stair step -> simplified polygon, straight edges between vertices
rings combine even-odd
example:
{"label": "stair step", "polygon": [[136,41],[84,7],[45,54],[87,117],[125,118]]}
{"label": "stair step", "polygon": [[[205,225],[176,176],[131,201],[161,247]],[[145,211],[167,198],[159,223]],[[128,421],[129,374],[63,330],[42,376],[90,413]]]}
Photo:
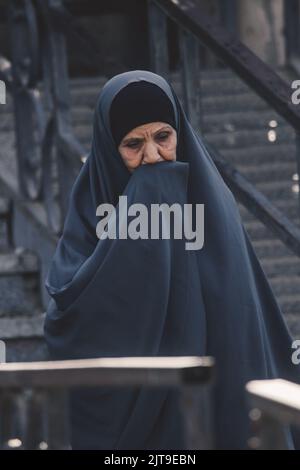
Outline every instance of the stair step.
{"label": "stair step", "polygon": [[286,314],[285,317],[286,322],[293,337],[293,338],[298,339],[300,338],[300,321],[299,314]]}
{"label": "stair step", "polygon": [[24,314],[33,314],[41,309],[39,291],[40,291],[39,270],[39,265],[37,256],[33,253],[23,249],[18,248],[13,251],[6,253],[0,253],[0,317],[8,316],[12,316]]}
{"label": "stair step", "polygon": [[[232,112],[231,110],[223,112],[222,114],[219,113],[203,114],[203,124],[202,131],[205,135],[208,132],[231,132],[239,130],[246,130],[250,131],[259,129],[268,130],[275,130],[287,124],[287,121],[270,108],[270,109],[261,110],[259,113],[257,111],[249,109],[241,111],[239,110]],[[270,127],[270,122],[276,123],[278,127]]]}
{"label": "stair step", "polygon": [[43,337],[43,326],[45,318],[45,313],[39,313],[35,315],[23,315],[11,317],[0,317],[0,340],[14,339],[27,338],[39,337]]}
{"label": "stair step", "polygon": [[[299,211],[299,217],[300,215],[300,208],[298,203],[298,199],[294,197],[295,198],[286,199],[282,199],[272,200],[272,204],[282,212],[285,210],[290,210],[295,209]],[[238,202],[239,209],[243,216],[247,216],[249,213],[249,216],[254,217],[248,209],[240,202]]]}
{"label": "stair step", "polygon": [[39,265],[37,256],[32,252],[28,250],[19,247],[13,251],[6,253],[0,254],[0,276],[19,274],[35,273],[39,270]]}
{"label": "stair step", "polygon": [[290,179],[286,180],[276,181],[268,181],[260,182],[255,185],[258,190],[260,191],[268,198],[272,201],[280,198],[289,200],[290,199],[297,201],[298,199],[298,190],[299,186],[297,182],[295,182]]}
{"label": "stair step", "polygon": [[297,167],[296,162],[275,162],[273,163],[264,163],[253,165],[246,165],[242,163],[237,165],[236,168],[248,179],[254,183],[259,183],[264,181],[273,180],[271,181],[283,179],[293,181],[293,179],[297,173]]}
{"label": "stair step", "polygon": [[[254,244],[262,240],[266,240],[268,242],[272,243],[275,238],[279,240],[275,233],[259,221],[255,219],[252,220],[244,221],[243,220],[243,224],[251,240],[252,244]],[[298,221],[295,225],[298,229],[300,225]],[[289,253],[293,253],[292,250],[289,250]]]}
{"label": "stair step", "polygon": [[[275,278],[270,279],[270,283],[273,290],[276,296],[284,295],[293,294],[300,292],[300,276],[296,275],[292,275],[288,276],[286,275],[282,275],[284,276],[279,276]],[[299,310],[299,315],[300,313],[300,308]]]}
{"label": "stair step", "polygon": [[282,126],[276,129],[276,142],[270,142],[268,135],[269,129],[252,129],[250,130],[246,129],[238,130],[231,132],[213,132],[205,133],[204,135],[207,141],[217,148],[221,153],[225,149],[244,146],[245,147],[250,147],[253,145],[269,145],[273,147],[278,143],[284,143],[286,142],[291,143],[295,138],[295,130],[290,126],[288,125]]}
{"label": "stair step", "polygon": [[296,147],[294,142],[286,142],[282,143],[276,142],[272,144],[266,143],[257,145],[257,144],[253,142],[248,148],[243,146],[229,149],[229,148],[219,150],[222,156],[227,160],[234,165],[244,163],[248,165],[256,164],[264,164],[276,162],[296,162]]}
{"label": "stair step", "polygon": [[[298,311],[300,312],[300,293],[294,293],[292,294],[288,294],[282,295],[277,298],[279,304],[283,312]],[[299,315],[299,322],[300,320],[300,313]]]}
{"label": "stair step", "polygon": [[[298,184],[289,180],[284,181],[274,181],[255,183],[255,188],[259,191],[276,207],[282,212],[287,215],[290,219],[296,226],[300,227],[299,207],[299,203]],[[253,218],[249,210],[244,220],[245,211],[242,215],[243,220],[246,224],[248,221],[252,222]],[[281,204],[277,203],[281,199]],[[246,211],[246,208],[243,210]]]}
{"label": "stair step", "polygon": [[275,257],[271,259],[262,259],[261,264],[267,276],[271,278],[271,277],[293,275],[300,275],[300,260],[295,256],[291,255],[289,256]]}
{"label": "stair step", "polygon": [[[257,255],[260,259],[273,258],[276,252],[276,256],[287,256],[293,254],[282,241],[278,239],[274,238],[275,239],[259,239],[252,242],[255,251]],[[299,280],[300,282],[300,277]],[[300,288],[300,283],[299,286]]]}
{"label": "stair step", "polygon": [[5,340],[6,348],[6,362],[30,362],[50,360],[49,354],[45,340],[41,337],[35,337],[15,338],[9,338]]}
{"label": "stair step", "polygon": [[[289,200],[284,199],[282,200],[276,200],[272,201],[275,207],[287,217],[294,221],[298,221],[300,224],[300,209],[298,200],[294,198]],[[239,209],[242,219],[244,223],[255,220],[256,218],[246,207],[239,203]]]}
{"label": "stair step", "polygon": [[275,235],[272,230],[271,230],[265,225],[262,222],[255,218],[253,218],[248,221],[244,222],[243,223],[244,226],[251,239],[252,242],[263,239],[268,239],[266,240],[274,239]]}
{"label": "stair step", "polygon": [[[225,67],[215,67],[203,71],[202,74],[204,76],[209,80],[218,79],[218,78],[224,80],[234,78],[238,76],[229,68]],[[174,75],[179,74],[178,70],[177,72],[174,72]],[[283,70],[286,68],[280,67],[278,68]]]}

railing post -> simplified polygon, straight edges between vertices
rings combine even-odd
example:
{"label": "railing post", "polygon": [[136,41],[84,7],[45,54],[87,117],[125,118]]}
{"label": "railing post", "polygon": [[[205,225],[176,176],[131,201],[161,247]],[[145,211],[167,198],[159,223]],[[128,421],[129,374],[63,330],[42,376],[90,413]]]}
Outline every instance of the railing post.
{"label": "railing post", "polygon": [[150,57],[151,70],[167,79],[169,75],[168,40],[167,33],[167,18],[163,11],[160,9],[154,1],[148,0],[148,23],[149,35]]}
{"label": "railing post", "polygon": [[39,95],[36,88],[38,71],[39,42],[35,10],[31,0],[12,0],[9,4],[9,21],[12,62],[12,89],[14,97],[14,109],[16,132],[16,142],[18,166],[19,191],[26,197],[33,199],[39,198],[41,191],[41,160],[40,145],[44,134],[45,122]]}
{"label": "railing post", "polygon": [[61,0],[38,0],[37,4],[43,20],[42,44],[43,52],[43,75],[46,95],[50,114],[43,144],[43,194],[48,217],[48,221],[54,232],[59,233],[62,227],[64,218],[67,210],[71,188],[80,169],[81,165],[80,159],[76,160],[68,155],[63,148],[65,140],[72,144],[72,135],[70,111],[70,96],[65,36],[60,26],[60,22],[56,20],[55,15],[60,16],[62,5]]}
{"label": "railing post", "polygon": [[187,114],[190,121],[195,130],[200,131],[201,127],[201,93],[200,70],[200,49],[198,40],[189,32],[179,27],[181,67],[182,85],[184,103]]}
{"label": "railing post", "polygon": [[[69,201],[69,195],[75,179],[79,171],[86,152],[73,135],[70,114],[70,99],[65,38],[65,32],[62,25],[65,14],[61,0],[11,0],[8,4],[12,57],[11,71],[0,56],[0,77],[4,78],[9,90],[13,93],[17,157],[17,169],[20,194],[26,198],[34,200],[39,199],[44,203],[48,220],[48,224],[54,233],[60,234]],[[44,87],[43,103],[38,85],[41,58],[42,58]],[[47,119],[44,110],[44,100],[47,108]],[[41,22],[41,27],[38,29],[37,16]]]}
{"label": "railing post", "polygon": [[255,450],[287,450],[286,435],[285,435],[283,426],[275,419],[258,409],[253,409],[250,413],[250,417],[252,421],[252,426],[255,431],[255,436],[250,439],[249,443],[249,447]]}
{"label": "railing post", "polygon": [[54,390],[40,388],[28,389],[8,389],[0,392],[0,449],[9,450],[18,448],[23,450],[70,449],[69,441],[70,437],[69,428],[68,399],[67,390],[59,388]]}
{"label": "railing post", "polygon": [[22,449],[38,450],[43,448],[42,446],[45,441],[44,416],[45,404],[45,398],[42,390],[38,389],[26,389],[21,392],[19,399],[20,401],[19,411],[20,427],[21,433]]}
{"label": "railing post", "polygon": [[212,415],[211,386],[208,384],[203,384],[200,386],[196,384],[182,386],[180,393],[181,393],[181,403],[180,403],[185,432],[186,444],[186,449],[193,450],[213,449],[215,444],[214,439],[213,422]]}
{"label": "railing post", "polygon": [[236,0],[219,0],[220,15],[222,24],[227,30],[233,33],[237,33],[237,4]]}
{"label": "railing post", "polygon": [[46,406],[47,410],[47,435],[46,440],[49,450],[70,450],[70,439],[69,416],[69,395],[67,389],[63,389],[51,390],[49,388],[46,394],[47,396]]}
{"label": "railing post", "polygon": [[272,450],[287,450],[293,448],[293,442],[291,442],[293,437],[290,426],[295,426],[300,427],[300,385],[296,383],[291,382],[281,379],[270,379],[268,380],[256,380],[248,382],[246,385],[247,396],[251,406],[250,417],[252,428],[252,436],[249,441],[249,445],[251,449]]}
{"label": "railing post", "polygon": [[299,73],[300,70],[300,9],[299,0],[284,0],[284,27],[285,43],[286,59],[287,63],[292,64]]}
{"label": "railing post", "polygon": [[[18,433],[19,395],[19,390],[15,389],[9,389],[7,390],[1,390],[0,393],[0,450],[8,450],[16,448],[16,438]],[[21,442],[22,441],[18,440],[18,447],[21,447]]]}

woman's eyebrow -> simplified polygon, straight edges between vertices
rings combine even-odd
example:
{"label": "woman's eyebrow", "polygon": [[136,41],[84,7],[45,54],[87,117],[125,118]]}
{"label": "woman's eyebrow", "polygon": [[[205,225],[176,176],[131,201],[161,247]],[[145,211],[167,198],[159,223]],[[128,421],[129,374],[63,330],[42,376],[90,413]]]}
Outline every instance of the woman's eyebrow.
{"label": "woman's eyebrow", "polygon": [[[132,136],[124,140],[123,143],[126,144],[132,141],[140,141],[144,140],[144,137]],[[163,131],[171,130],[169,126],[164,126],[152,133],[154,134],[151,135],[155,135]]]}
{"label": "woman's eyebrow", "polygon": [[130,137],[124,140],[123,143],[125,144],[132,141],[141,141],[145,139],[142,137],[137,137],[131,136],[133,137]]}
{"label": "woman's eyebrow", "polygon": [[153,135],[155,135],[161,132],[171,130],[169,126],[166,126],[162,127],[153,133]]}

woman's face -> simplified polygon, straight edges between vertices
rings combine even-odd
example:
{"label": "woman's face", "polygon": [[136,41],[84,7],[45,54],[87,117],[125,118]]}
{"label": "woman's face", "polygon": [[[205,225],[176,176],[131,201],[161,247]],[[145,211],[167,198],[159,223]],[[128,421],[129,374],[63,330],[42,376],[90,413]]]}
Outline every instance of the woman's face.
{"label": "woman's face", "polygon": [[171,125],[161,122],[154,122],[139,126],[129,132],[122,140],[118,148],[120,154],[126,166],[130,172],[133,172],[135,168],[143,164],[155,163],[167,160],[176,160],[177,132]]}

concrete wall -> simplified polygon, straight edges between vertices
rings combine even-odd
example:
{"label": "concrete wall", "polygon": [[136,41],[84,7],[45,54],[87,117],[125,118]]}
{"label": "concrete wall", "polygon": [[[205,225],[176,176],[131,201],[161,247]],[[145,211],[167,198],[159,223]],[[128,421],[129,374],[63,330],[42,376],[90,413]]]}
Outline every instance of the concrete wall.
{"label": "concrete wall", "polygon": [[285,44],[283,32],[284,25],[283,18],[283,0],[238,0],[238,16],[239,34],[241,41],[245,43],[248,47],[262,59],[272,65],[283,65],[285,61]]}

